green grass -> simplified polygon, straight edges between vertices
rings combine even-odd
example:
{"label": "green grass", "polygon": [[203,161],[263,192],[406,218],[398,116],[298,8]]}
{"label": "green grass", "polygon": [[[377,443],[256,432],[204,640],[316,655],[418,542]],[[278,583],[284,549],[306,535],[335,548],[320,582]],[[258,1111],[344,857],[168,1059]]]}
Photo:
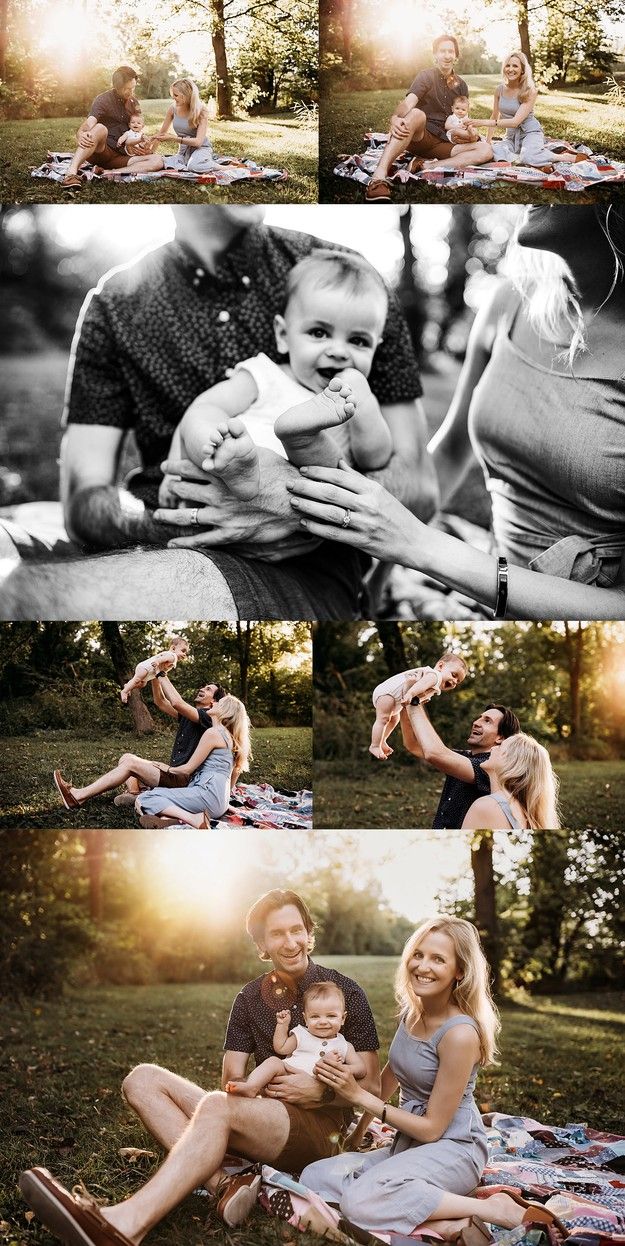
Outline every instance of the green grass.
{"label": "green grass", "polygon": [[[158,1150],[120,1099],[119,1086],[126,1072],[137,1062],[152,1061],[171,1068],[206,1088],[218,1086],[222,1039],[231,1001],[240,983],[87,989],[50,1002],[9,1002],[4,1013],[3,1127],[0,1240],[32,1246],[53,1241],[35,1221],[29,1221],[15,1183],[22,1168],[42,1163],[70,1187],[80,1178],[95,1195],[109,1201],[128,1196],[144,1181],[157,1162],[147,1156],[132,1164],[118,1155],[121,1146]],[[585,1120],[596,1128],[620,1131],[621,1070],[625,993],[541,998],[503,1006],[502,1065],[480,1076],[476,1093],[481,1109],[529,1115],[557,1126]],[[208,1239],[224,1246],[295,1246],[292,1229],[257,1212],[241,1231],[225,1231],[206,1202],[192,1195],[160,1225],[153,1238],[163,1246],[198,1246]],[[322,963],[334,965],[357,979],[367,992],[379,1027],[383,1059],[394,1029],[392,983],[395,958],[320,957]],[[319,1239],[296,1236],[303,1246]]]}
{"label": "green grass", "polygon": [[[0,827],[130,827],[138,825],[133,807],[117,809],[113,803],[114,792],[92,800],[81,810],[70,812],[63,809],[52,781],[52,770],[59,768],[76,782],[87,783],[114,766],[123,752],[132,752],[150,759],[168,761],[173,735],[162,730],[141,740],[132,733],[113,732],[107,736],[82,736],[70,729],[45,731],[27,737],[14,736],[0,739],[3,772],[0,817]],[[252,734],[253,760],[250,771],[241,776],[243,782],[269,782],[275,787],[298,790],[311,787],[311,732],[309,728],[256,728]]]}
{"label": "green grass", "polygon": [[[314,823],[316,829],[367,828],[431,828],[445,776],[419,761],[396,764],[391,757],[388,763],[379,763],[366,752],[362,762],[339,759],[332,761],[314,761]],[[570,829],[602,827],[608,830],[625,831],[625,761],[575,761],[555,764],[555,769],[561,780],[561,805],[563,825]]]}
{"label": "green grass", "polygon": [[[366,130],[387,131],[389,117],[402,92],[397,90],[324,94],[320,119],[320,198],[322,202],[362,202],[363,188],[358,183],[335,176],[333,170],[339,154],[361,152],[365,146],[363,137]],[[536,113],[548,136],[584,142],[595,150],[625,160],[624,109],[608,103],[605,97],[590,90],[569,89],[539,94]],[[481,203],[485,201],[507,203],[576,202],[607,202],[623,196],[625,190],[620,185],[595,188],[584,192],[546,191],[527,184],[517,185],[508,182],[481,188],[456,189],[445,191],[423,182],[415,182],[394,191],[394,198],[399,202],[450,202]],[[472,111],[478,117],[490,117],[494,89],[500,78],[496,75],[473,75],[466,78],[471,95]]]}
{"label": "green grass", "polygon": [[[318,153],[317,131],[304,128],[290,112],[228,121],[210,121],[209,135],[217,154],[251,159],[262,165],[288,169],[289,177],[283,182],[249,181],[225,187],[186,183],[169,178],[125,185],[105,179],[84,184],[80,191],[68,196],[55,181],[31,178],[30,168],[44,162],[48,150],[62,151],[75,149],[75,134],[82,117],[2,122],[0,126],[3,152],[0,192],[4,203],[52,203],[65,202],[122,203],[259,203],[291,203],[316,201]],[[146,127],[153,133],[163,119],[169,99],[144,101]],[[161,154],[170,155],[177,149],[173,141],[160,147]]]}

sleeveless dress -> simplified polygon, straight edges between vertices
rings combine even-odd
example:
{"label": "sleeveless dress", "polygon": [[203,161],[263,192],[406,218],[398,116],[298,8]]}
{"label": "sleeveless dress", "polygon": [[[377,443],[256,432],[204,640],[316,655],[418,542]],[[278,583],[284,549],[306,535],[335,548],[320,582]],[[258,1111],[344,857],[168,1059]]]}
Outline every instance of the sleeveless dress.
{"label": "sleeveless dress", "polygon": [[518,822],[507,799],[500,793],[491,793],[491,797],[500,807],[504,815],[508,822],[511,829],[523,829],[520,822]]}
{"label": "sleeveless dress", "polygon": [[[520,126],[507,130],[505,139],[493,140],[491,144],[495,160],[513,160],[518,158],[523,165],[538,166],[552,163],[553,153],[546,145],[543,129],[534,114],[530,113]],[[499,112],[502,117],[513,119],[520,105],[518,99],[505,94],[503,87],[499,95]]]}
{"label": "sleeveless dress", "polygon": [[283,1060],[285,1067],[292,1072],[303,1072],[313,1075],[314,1067],[320,1059],[329,1053],[336,1053],[344,1062],[347,1052],[347,1041],[342,1033],[333,1038],[325,1040],[311,1034],[304,1025],[296,1025],[290,1033],[297,1039],[297,1046],[294,1052]]}
{"label": "sleeveless dress", "polygon": [[[327,1201],[338,1204],[343,1215],[354,1224],[372,1232],[393,1231],[407,1235],[431,1216],[440,1203],[443,1193],[470,1194],[478,1183],[487,1160],[486,1133],[473,1096],[477,1073],[475,1065],[453,1118],[439,1141],[421,1144],[399,1131],[392,1145],[366,1154],[346,1153],[308,1165],[301,1174],[301,1181]],[[424,1116],[439,1067],[438,1046],[444,1034],[456,1025],[470,1025],[477,1031],[476,1022],[465,1014],[448,1019],[429,1039],[419,1039],[409,1033],[402,1018],[389,1051],[389,1064],[400,1085],[400,1107],[416,1115]]]}
{"label": "sleeveless dress", "polygon": [[510,334],[521,304],[518,295],[500,319],[489,362],[473,393],[469,414],[469,433],[476,454],[483,468],[492,505],[492,527],[498,552],[515,565],[567,579],[607,588],[615,582],[625,547],[625,359],[622,376],[602,376],[599,363],[594,375],[577,377],[562,363],[562,372],[533,361],[512,342]]}
{"label": "sleeveless dress", "polygon": [[214,167],[216,160],[212,145],[206,136],[200,148],[191,147],[184,142],[185,138],[195,138],[197,134],[197,127],[191,127],[188,118],[179,116],[174,112],[172,123],[173,128],[180,141],[178,152],[174,155],[164,157],[164,168],[199,173],[208,172]]}
{"label": "sleeveless dress", "polygon": [[174,789],[163,787],[156,787],[140,794],[139,803],[143,813],[159,815],[166,807],[172,804],[191,813],[206,813],[211,818],[221,817],[227,810],[230,797],[230,784],[233,762],[232,741],[229,733],[221,726],[216,726],[227,747],[213,749],[205,760],[191,776],[187,787]]}

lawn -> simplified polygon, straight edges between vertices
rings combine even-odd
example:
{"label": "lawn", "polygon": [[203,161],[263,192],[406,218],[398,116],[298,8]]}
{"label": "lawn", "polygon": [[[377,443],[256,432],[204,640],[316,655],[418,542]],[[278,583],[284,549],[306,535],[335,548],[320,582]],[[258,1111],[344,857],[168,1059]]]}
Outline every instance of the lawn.
{"label": "lawn", "polygon": [[[44,162],[47,151],[66,151],[74,148],[76,131],[82,117],[12,121],[0,123],[3,156],[0,179],[0,192],[4,203],[51,203],[68,202],[119,203],[208,203],[282,203],[313,202],[317,200],[318,147],[316,129],[303,127],[291,112],[227,121],[210,121],[209,136],[217,154],[251,159],[261,165],[287,169],[289,176],[284,182],[250,181],[226,187],[186,183],[169,178],[125,185],[106,179],[85,183],[80,191],[68,194],[54,181],[31,178],[29,169]],[[145,125],[152,134],[160,124],[170,100],[144,101]],[[160,147],[161,154],[170,155],[177,149],[173,141]]]}
{"label": "lawn", "polygon": [[[240,983],[87,989],[47,1002],[13,1002],[6,1006],[3,1123],[0,1241],[32,1245],[53,1241],[28,1215],[15,1185],[21,1169],[40,1162],[71,1187],[79,1179],[98,1197],[108,1201],[129,1195],[151,1172],[156,1160],[146,1156],[133,1164],[118,1154],[121,1147],[156,1149],[120,1098],[119,1087],[126,1071],[141,1060],[168,1066],[206,1087],[218,1085],[222,1038],[232,997]],[[625,992],[528,1000],[503,1006],[502,1057],[500,1066],[480,1076],[476,1095],[481,1108],[530,1115],[556,1125],[585,1120],[597,1128],[620,1131],[621,1069]],[[155,1238],[163,1246],[196,1246],[209,1240],[221,1246],[295,1246],[292,1229],[257,1212],[241,1231],[224,1231],[208,1204],[193,1195],[161,1225]],[[379,1025],[383,1059],[394,1028],[392,985],[395,958],[322,957],[321,961],[355,977],[367,991]],[[303,1246],[319,1239],[296,1236]]]}
{"label": "lawn", "polygon": [[[363,136],[367,130],[386,131],[392,111],[402,91],[378,91],[326,94],[323,100],[320,122],[320,200],[326,203],[363,201],[363,189],[358,183],[336,177],[332,172],[339,154],[361,152],[364,148]],[[595,89],[570,89],[543,93],[539,96],[536,112],[549,137],[583,141],[599,153],[603,152],[621,160],[625,160],[625,109],[608,103],[600,86]],[[608,202],[624,193],[623,186],[608,186],[574,194],[566,191],[546,191],[524,184],[503,183],[483,189],[477,187],[444,191],[427,183],[411,183],[408,188],[397,188],[393,197],[399,202],[448,202],[481,203],[485,201],[506,203],[577,202]],[[466,78],[471,93],[472,111],[476,117],[490,117],[494,89],[500,78],[496,75],[473,75]]]}
{"label": "lawn", "polygon": [[[333,761],[314,761],[314,823],[316,829],[367,828],[431,828],[445,776],[416,761],[397,764],[392,757],[388,763],[380,763],[366,752],[362,762],[340,759]],[[561,805],[563,825],[570,829],[601,827],[607,830],[625,831],[625,761],[576,761],[554,764],[561,781]]]}
{"label": "lawn", "polygon": [[[152,736],[140,739],[130,732],[89,737],[70,730],[39,731],[36,735],[0,738],[2,761],[0,827],[129,827],[137,825],[133,808],[117,808],[113,803],[114,792],[93,800],[81,811],[70,812],[63,809],[52,781],[52,770],[59,768],[76,782],[80,779],[86,783],[112,767],[123,752],[133,752],[151,759],[168,761],[174,734],[161,729]],[[242,775],[241,782],[269,782],[275,787],[298,790],[311,787],[311,732],[309,728],[256,728],[252,734],[253,761],[250,770]]]}

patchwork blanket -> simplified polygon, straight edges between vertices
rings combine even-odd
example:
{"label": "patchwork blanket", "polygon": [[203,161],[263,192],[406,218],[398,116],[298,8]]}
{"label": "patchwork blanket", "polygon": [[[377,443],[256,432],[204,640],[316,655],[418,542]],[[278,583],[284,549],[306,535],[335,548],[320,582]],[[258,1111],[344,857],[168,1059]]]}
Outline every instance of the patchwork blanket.
{"label": "patchwork blanket", "polygon": [[[451,166],[411,173],[409,167],[412,157],[406,152],[392,166],[389,180],[401,185],[418,182],[425,182],[446,189],[472,186],[485,189],[492,183],[524,183],[551,190],[582,191],[599,183],[625,182],[625,162],[612,160],[602,154],[594,153],[584,144],[572,145],[559,140],[548,139],[546,144],[554,151],[571,153],[571,162],[558,160],[550,171],[503,161],[492,161],[484,165],[470,166],[460,170]],[[366,147],[363,153],[340,155],[333,172],[338,176],[367,184],[378,161],[381,149],[389,139],[387,133],[369,131],[365,133]],[[581,155],[585,157],[581,162],[575,158]]]}
{"label": "patchwork blanket", "polygon": [[[204,173],[170,170],[136,174],[130,169],[106,170],[96,173],[94,164],[87,164],[81,168],[80,175],[83,180],[111,180],[125,183],[154,181],[165,177],[192,183],[226,186],[242,180],[261,180],[280,181],[288,178],[287,170],[258,165],[251,159],[240,159],[230,156],[218,156],[214,167],[208,172]],[[47,152],[46,162],[35,168],[31,168],[31,176],[61,182],[67,174],[71,160],[71,152]]]}
{"label": "patchwork blanket", "polygon": [[237,784],[232,791],[229,808],[225,816],[213,825],[220,827],[226,826],[231,827],[247,826],[262,829],[289,829],[312,830],[312,791],[306,789],[299,791],[290,791],[273,788],[268,782],[258,784]]}
{"label": "patchwork blanket", "polygon": [[[625,1227],[625,1137],[592,1130],[582,1123],[556,1127],[532,1119],[493,1113],[482,1117],[487,1128],[489,1157],[477,1195],[484,1198],[502,1188],[517,1190],[527,1199],[545,1204],[564,1225],[564,1239],[559,1230],[533,1225],[512,1230],[492,1229],[496,1246],[553,1246],[563,1240],[571,1246],[623,1246]],[[312,1201],[313,1206],[307,1211],[306,1190],[292,1178],[265,1166],[262,1171],[263,1184],[260,1202],[266,1212],[287,1220],[297,1228],[311,1227],[322,1233],[324,1221],[328,1235],[333,1237],[332,1226],[338,1226],[336,1212],[314,1195]],[[366,1139],[367,1148],[388,1145],[394,1131],[374,1121]],[[394,1246],[400,1246],[400,1238],[391,1232],[380,1239]],[[418,1240],[420,1234],[417,1228],[411,1236]]]}

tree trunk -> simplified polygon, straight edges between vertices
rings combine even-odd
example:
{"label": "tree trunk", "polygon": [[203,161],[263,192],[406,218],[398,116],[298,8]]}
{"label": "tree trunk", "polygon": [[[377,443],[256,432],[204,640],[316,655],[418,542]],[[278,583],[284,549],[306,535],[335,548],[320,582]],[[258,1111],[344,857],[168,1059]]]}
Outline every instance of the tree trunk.
{"label": "tree trunk", "polygon": [[6,57],[8,42],[8,0],[0,0],[0,80],[6,81]]}
{"label": "tree trunk", "polygon": [[571,630],[571,625],[565,621],[565,644],[568,662],[571,736],[570,736],[573,753],[578,748],[581,737],[581,706],[580,685],[582,669],[584,640],[584,630],[579,622],[576,630]]}
{"label": "tree trunk", "polygon": [[528,0],[518,0],[517,17],[517,24],[521,51],[525,54],[531,65],[532,61],[529,27]]}
{"label": "tree trunk", "polygon": [[475,911],[475,921],[480,934],[485,954],[491,968],[493,992],[497,993],[500,985],[500,954],[498,921],[496,907],[496,895],[493,864],[493,835],[491,831],[478,832],[471,848],[471,860],[474,879]]}
{"label": "tree trunk", "polygon": [[211,39],[215,61],[216,79],[216,93],[217,113],[218,117],[227,119],[232,117],[232,103],[225,35],[224,0],[211,0]]}
{"label": "tree trunk", "polygon": [[248,684],[251,640],[254,624],[248,620],[245,624],[245,630],[242,629],[241,623],[237,621],[236,628],[239,664],[239,695],[241,700],[246,703],[248,695]]}
{"label": "tree trunk", "polygon": [[[101,628],[104,642],[113,666],[117,681],[122,688],[132,674],[133,669],[127,654],[125,643],[120,631],[119,624],[115,622],[106,622],[102,621]],[[140,737],[154,733],[155,727],[154,721],[149,710],[142,699],[140,690],[135,689],[130,693],[128,704],[132,714],[135,731]]]}
{"label": "tree trunk", "polygon": [[84,832],[83,837],[88,874],[89,886],[89,914],[92,921],[97,924],[101,923],[103,914],[102,893],[102,874],[104,858],[104,838],[105,832],[101,829],[93,829]]}
{"label": "tree trunk", "polygon": [[397,622],[377,622],[377,630],[382,646],[386,663],[390,675],[407,668],[407,659],[402,635]]}
{"label": "tree trunk", "polygon": [[412,210],[409,208],[400,214],[399,225],[403,248],[403,258],[397,290],[397,295],[408,326],[412,345],[419,365],[423,367],[426,362],[423,351],[423,335],[427,320],[427,300],[417,272],[415,257],[410,236]]}

